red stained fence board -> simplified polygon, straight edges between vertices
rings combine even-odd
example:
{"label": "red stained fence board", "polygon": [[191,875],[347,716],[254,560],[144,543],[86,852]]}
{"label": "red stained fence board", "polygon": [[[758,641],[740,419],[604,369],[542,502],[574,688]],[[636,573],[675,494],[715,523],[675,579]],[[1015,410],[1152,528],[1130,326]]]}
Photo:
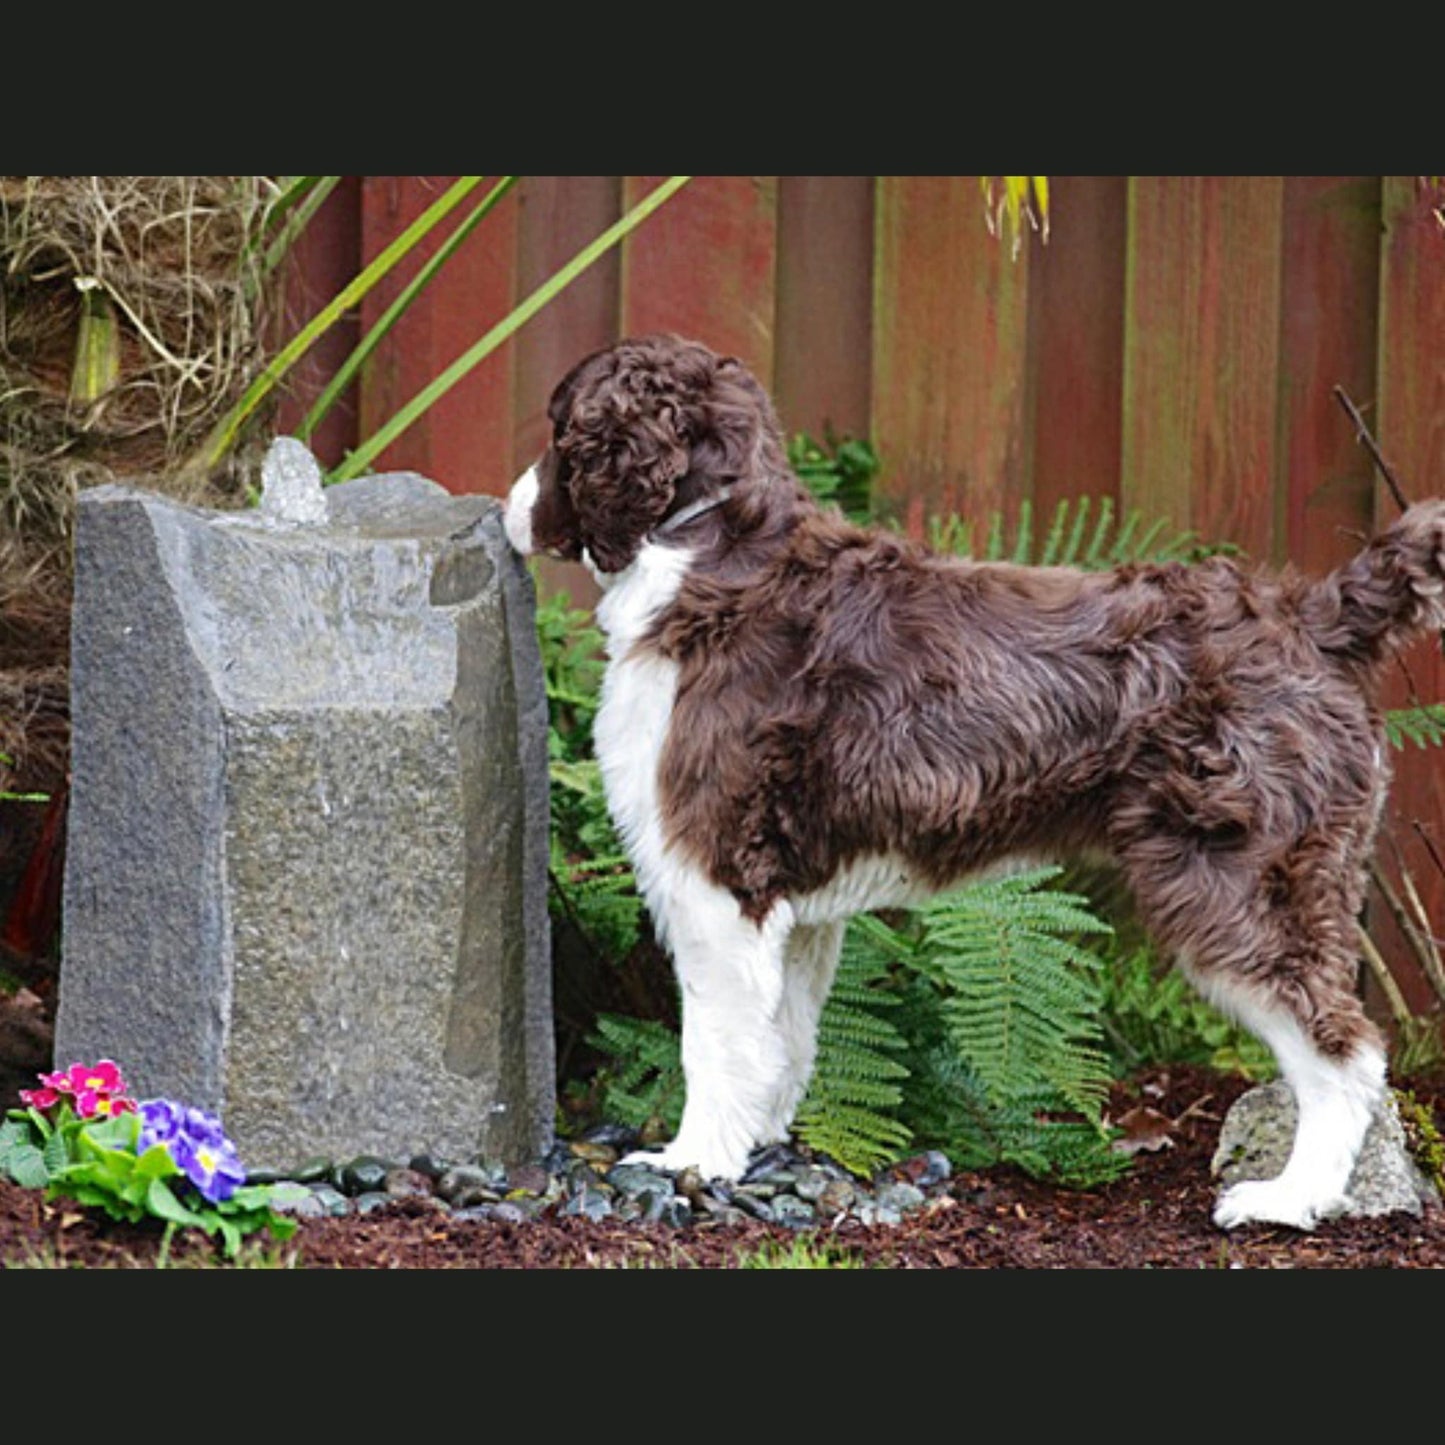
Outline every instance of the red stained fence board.
{"label": "red stained fence board", "polygon": [[[363,437],[388,418],[510,311],[516,295],[517,206],[515,189],[479,224],[433,282],[425,304],[411,306],[365,370],[361,398],[361,428]],[[513,432],[512,351],[505,344],[470,372],[373,462],[374,471],[414,469],[456,492],[504,493],[512,479]],[[443,193],[456,177],[365,177],[363,186],[362,249],[367,262]],[[491,177],[450,215],[438,235],[398,266],[362,303],[362,323],[368,327],[385,309],[450,230],[485,193]]]}
{"label": "red stained fence board", "polygon": [[821,441],[830,428],[837,436],[868,437],[870,416],[874,182],[871,177],[835,176],[795,176],[778,178],[777,281],[774,400],[787,435],[804,432]]}
{"label": "red stained fence board", "polygon": [[1128,202],[1126,177],[1058,177],[1050,183],[1050,239],[1032,248],[1028,340],[1032,386],[1029,427],[1032,438],[1031,494],[1036,511],[1036,530],[1046,526],[1061,499],[1118,500],[1121,447],[1125,254]]}
{"label": "red stained fence board", "polygon": [[877,197],[873,347],[873,437],[884,461],[879,483],[884,510],[919,536],[927,514],[960,512],[975,522],[975,546],[980,546],[990,514],[1015,507],[1026,480],[1025,385],[1026,305],[1032,254],[1026,245],[1014,261],[1008,245],[988,234],[977,177],[879,177]]}
{"label": "red stained fence board", "polygon": [[1334,391],[1338,385],[1357,406],[1373,409],[1376,391],[1374,346],[1379,294],[1380,178],[1339,176],[1285,178],[1279,405],[1282,473],[1276,485],[1284,516],[1277,551],[1312,572],[1323,573],[1353,555],[1372,530],[1375,484],[1372,465]]}
{"label": "red stained fence board", "polygon": [[1256,559],[1269,559],[1274,547],[1275,402],[1278,377],[1280,247],[1283,187],[1280,177],[1133,177],[1130,182],[1129,249],[1126,298],[1122,501],[1153,517],[1198,530],[1207,541],[1232,541]]}
{"label": "red stained fence board", "polygon": [[[774,282],[776,235],[777,179],[772,177],[702,176],[694,178],[624,241],[620,330],[625,334],[667,331],[701,341],[716,351],[738,355],[766,387],[772,384],[774,351]],[[625,177],[625,207],[632,207],[658,186],[666,177]]]}
{"label": "red stained fence board", "polygon": [[[1385,459],[1410,497],[1445,493],[1445,270],[1445,234],[1431,208],[1441,200],[1421,191],[1411,177],[1385,181],[1379,341],[1378,427],[1372,429]],[[1440,748],[1407,748],[1396,755],[1396,773],[1379,852],[1382,863],[1398,877],[1397,859],[1408,871],[1421,893],[1437,939],[1445,934],[1445,767]],[[1445,699],[1445,671],[1439,635],[1420,641],[1402,659],[1386,700],[1394,706]],[[1384,486],[1377,488],[1377,520],[1382,526],[1399,514]],[[1417,1008],[1424,1008],[1433,998],[1422,982],[1409,995]],[[1371,911],[1385,928],[1383,909]],[[1409,956],[1399,943],[1395,955]]]}
{"label": "red stained fence board", "polygon": [[[278,346],[295,334],[356,276],[361,267],[361,176],[347,176],[340,181],[297,238],[285,276]],[[277,422],[278,432],[290,435],[300,426],[316,399],[360,340],[360,319],[354,311],[329,328],[294,366],[285,381]],[[358,388],[354,385],[336,401],[307,442],[325,467],[334,468],[357,442]]]}

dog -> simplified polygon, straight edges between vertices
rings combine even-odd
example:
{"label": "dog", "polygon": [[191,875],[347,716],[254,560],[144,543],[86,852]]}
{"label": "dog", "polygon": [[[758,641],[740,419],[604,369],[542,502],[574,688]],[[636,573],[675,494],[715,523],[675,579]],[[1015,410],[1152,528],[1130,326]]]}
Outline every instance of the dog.
{"label": "dog", "polygon": [[849,917],[864,910],[917,905],[939,891],[1016,861],[1082,855],[1114,860],[1152,937],[1205,997],[1268,1044],[1299,1105],[1296,1138],[1281,1175],[1224,1190],[1213,1215],[1223,1229],[1259,1220],[1305,1229],[1342,1210],[1353,1164],[1387,1083],[1383,1038],[1357,998],[1357,920],[1389,770],[1374,688],[1386,657],[1445,616],[1445,502],[1421,503],[1323,580],[1246,569],[1228,556],[1094,572],[946,558],[886,529],[859,527],[817,504],[789,467],[779,422],[766,391],[739,361],[673,335],[629,338],[583,359],[558,383],[548,405],[552,441],[506,496],[503,526],[515,551],[583,562],[603,589],[595,612],[608,655],[593,738],[610,810],[681,988],[685,1107],[674,1139],[629,1159],[735,1180],[757,1147],[784,1140],[813,1068],[817,1028]]}

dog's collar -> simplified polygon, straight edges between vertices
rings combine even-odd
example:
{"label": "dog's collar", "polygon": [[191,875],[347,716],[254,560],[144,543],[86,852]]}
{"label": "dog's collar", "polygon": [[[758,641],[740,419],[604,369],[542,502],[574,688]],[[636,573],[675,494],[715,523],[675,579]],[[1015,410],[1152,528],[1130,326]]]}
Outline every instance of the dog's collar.
{"label": "dog's collar", "polygon": [[697,518],[715,509],[728,500],[729,491],[725,490],[719,494],[701,498],[683,507],[666,518],[654,530],[653,536],[659,536],[678,529]]}

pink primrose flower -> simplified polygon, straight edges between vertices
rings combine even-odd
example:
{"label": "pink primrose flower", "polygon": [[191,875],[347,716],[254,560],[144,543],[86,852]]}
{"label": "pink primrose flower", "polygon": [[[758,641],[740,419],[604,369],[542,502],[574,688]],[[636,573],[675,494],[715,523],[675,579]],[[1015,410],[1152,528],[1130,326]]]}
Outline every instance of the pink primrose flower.
{"label": "pink primrose flower", "polygon": [[66,1070],[40,1075],[41,1090],[21,1091],[21,1099],[37,1108],[48,1108],[65,1096],[71,1099],[76,1113],[81,1119],[104,1117],[135,1110],[135,1102],[124,1094],[125,1084],[118,1066],[110,1059],[103,1059],[94,1064],[74,1063]]}

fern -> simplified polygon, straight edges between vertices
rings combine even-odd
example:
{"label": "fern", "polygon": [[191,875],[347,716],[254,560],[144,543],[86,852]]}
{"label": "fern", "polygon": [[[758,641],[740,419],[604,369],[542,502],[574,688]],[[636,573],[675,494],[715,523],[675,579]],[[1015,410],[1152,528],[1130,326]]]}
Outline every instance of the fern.
{"label": "fern", "polygon": [[1437,746],[1445,742],[1445,702],[1389,711],[1385,712],[1384,721],[1386,735],[1392,746],[1403,749],[1408,741],[1420,747]]}
{"label": "fern", "polygon": [[[1040,547],[1034,547],[1034,507],[1029,499],[1022,500],[1011,538],[1002,512],[992,513],[980,559],[1028,564],[1076,566],[1085,570],[1100,570],[1125,563],[1196,560],[1208,554],[1237,550],[1225,544],[1207,545],[1200,542],[1193,531],[1173,532],[1162,519],[1145,525],[1142,512],[1130,510],[1116,526],[1114,501],[1106,496],[1096,504],[1088,497],[1060,500],[1056,505]],[[968,558],[974,555],[972,526],[957,515],[930,518],[927,539],[936,550]]]}
{"label": "fern", "polygon": [[[838,975],[821,1018],[815,1072],[794,1124],[800,1141],[865,1176],[920,1145],[940,1147],[967,1168],[1009,1163],[1067,1185],[1083,1187],[1117,1175],[1128,1163],[1110,1148],[1101,1108],[1112,1076],[1101,1042],[1102,962],[1072,940],[1079,934],[1108,932],[1077,895],[1046,886],[1060,870],[1050,868],[969,886],[939,900],[897,930],[869,915],[854,920],[847,931]],[[654,1122],[675,1129],[684,1090],[677,1037],[660,1023],[603,1015],[591,1043],[610,1059],[600,1097],[605,1113],[635,1127]],[[883,1016],[897,1008],[899,1023]]]}
{"label": "fern", "polygon": [[654,1128],[673,1134],[678,1126],[685,1097],[679,1038],[670,1028],[657,1021],[598,1014],[595,1033],[587,1042],[614,1061],[607,1068],[601,1091],[602,1107],[607,1116],[635,1129]]}
{"label": "fern", "polygon": [[904,1115],[919,1137],[974,1167],[1006,1163],[1079,1187],[1116,1176],[1124,1166],[1101,1119],[1113,1073],[1099,1017],[1103,993],[1100,959],[1075,941],[1081,935],[1111,932],[1080,896],[1049,885],[1061,870],[1046,868],[969,886],[939,899],[919,913],[911,962],[917,974],[907,1014],[917,1049],[908,1061],[914,1074]]}
{"label": "fern", "polygon": [[1061,871],[1052,867],[977,885],[941,899],[923,912],[924,944],[918,955],[919,965],[945,993],[943,1010],[950,1037],[961,1056],[993,1096],[1000,1099],[1050,1088],[1064,1104],[1096,1120],[1111,1079],[1107,1055],[1094,1041],[1102,1037],[1096,1014],[1102,999],[1098,958],[1073,942],[1073,934],[1112,931],[1089,912],[1083,896],[1039,887]]}
{"label": "fern", "polygon": [[878,454],[869,441],[834,435],[831,428],[826,428],[822,444],[805,434],[797,434],[788,443],[788,461],[794,472],[821,504],[836,506],[850,520],[861,523],[871,521],[873,514],[872,484],[880,466]]}
{"label": "fern", "polygon": [[639,936],[642,908],[633,873],[608,815],[599,767],[592,753],[591,727],[598,706],[603,665],[602,638],[586,611],[572,608],[566,592],[555,592],[537,607],[537,628],[549,704],[550,868],[554,907],[564,911],[603,956],[618,962],[628,956]]}
{"label": "fern", "polygon": [[829,1156],[857,1175],[866,1176],[902,1157],[913,1134],[898,1117],[908,1070],[897,1057],[906,1049],[906,1039],[883,1013],[898,1006],[899,999],[888,987],[890,970],[899,955],[889,931],[874,918],[863,916],[852,921],[846,933],[836,979],[820,1019],[817,1060],[811,1081],[795,1118],[795,1133],[804,1144]]}
{"label": "fern", "polygon": [[[1112,1149],[1093,1122],[1056,1116],[1057,1100],[1046,1093],[1022,1090],[1003,1100],[990,1093],[952,1047],[937,1017],[937,999],[930,992],[913,1000],[910,1014],[920,1043],[908,1057],[910,1072],[906,1113],[918,1146],[941,1148],[959,1169],[986,1169],[1008,1164],[1067,1187],[1090,1188],[1128,1170],[1129,1160]],[[931,1024],[920,1022],[920,1016],[931,1016]]]}

